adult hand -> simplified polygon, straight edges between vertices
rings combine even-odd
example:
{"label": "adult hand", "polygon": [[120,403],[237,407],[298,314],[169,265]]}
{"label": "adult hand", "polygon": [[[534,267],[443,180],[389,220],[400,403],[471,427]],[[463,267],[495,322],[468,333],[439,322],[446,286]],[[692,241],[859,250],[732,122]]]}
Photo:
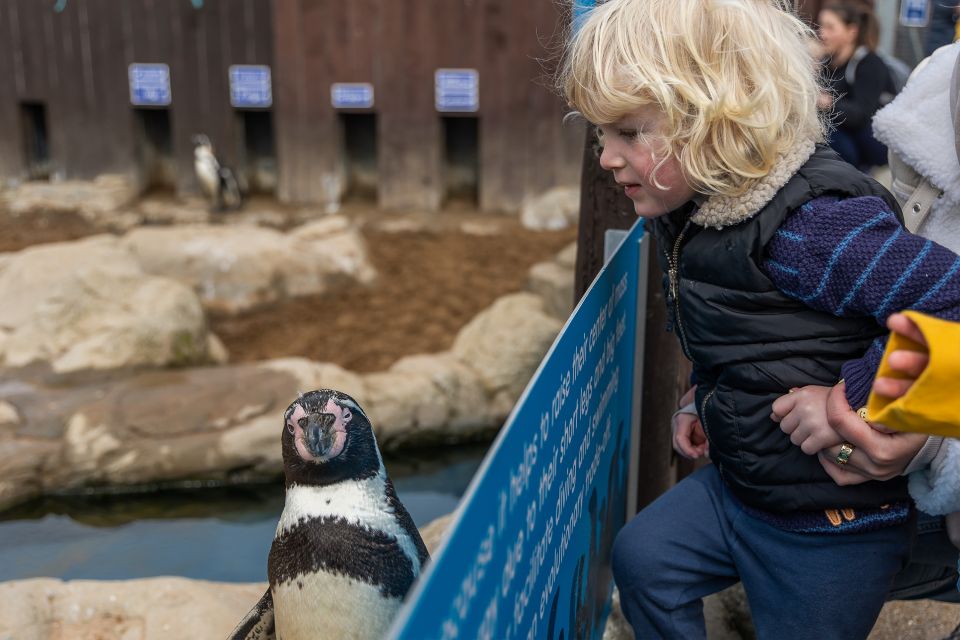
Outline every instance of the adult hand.
{"label": "adult hand", "polygon": [[[674,450],[680,455],[685,458],[694,460],[707,455],[709,451],[709,444],[702,426],[697,415],[686,413],[676,413],[672,421],[672,442]],[[680,401],[681,407],[694,401],[696,386],[694,386],[684,394]]]}
{"label": "adult hand", "polygon": [[849,407],[845,393],[845,385],[841,382],[831,390],[827,400],[827,418],[830,425],[843,439],[854,447],[847,464],[841,467],[836,461],[840,446],[834,446],[819,452],[818,457],[825,471],[839,484],[854,484],[868,480],[889,480],[901,474],[927,440],[927,434],[899,432],[885,433],[876,430]]}
{"label": "adult hand", "polygon": [[873,391],[880,395],[891,398],[898,398],[906,394],[907,392],[929,363],[928,343],[919,328],[908,316],[899,313],[889,316],[887,326],[890,330],[903,336],[917,344],[922,350],[905,350],[899,349],[890,353],[887,359],[887,363],[892,369],[906,377],[898,378],[878,377],[873,384]]}

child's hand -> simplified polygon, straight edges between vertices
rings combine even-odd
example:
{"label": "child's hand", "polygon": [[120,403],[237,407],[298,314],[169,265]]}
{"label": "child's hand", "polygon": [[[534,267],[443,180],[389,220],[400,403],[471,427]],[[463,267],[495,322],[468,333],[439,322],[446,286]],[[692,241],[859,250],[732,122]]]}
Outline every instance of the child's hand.
{"label": "child's hand", "polygon": [[960,512],[955,512],[945,516],[946,530],[949,538],[952,544],[960,550]]}
{"label": "child's hand", "polygon": [[[708,454],[709,446],[706,436],[698,417],[693,414],[679,412],[674,415],[671,426],[673,436],[672,441],[674,450],[683,457],[689,459],[697,459]],[[683,395],[680,401],[681,408],[695,401],[696,384]]]}
{"label": "child's hand", "polygon": [[895,350],[888,355],[887,365],[908,377],[898,379],[883,377],[878,377],[873,384],[873,391],[880,395],[891,398],[898,398],[906,394],[907,392],[929,363],[929,355],[927,342],[915,323],[905,315],[900,313],[889,316],[886,326],[893,332],[898,333],[921,346],[925,351]]}
{"label": "child's hand", "polygon": [[673,441],[673,448],[681,457],[694,460],[709,454],[709,444],[702,426],[698,417],[694,415],[685,413],[679,413],[674,416],[672,423]]}
{"label": "child's hand", "polygon": [[772,406],[771,419],[779,423],[782,431],[790,436],[791,442],[800,447],[807,455],[813,455],[826,448],[841,444],[844,440],[829,425],[826,412],[827,400],[831,388],[811,385],[791,391],[776,400]]}

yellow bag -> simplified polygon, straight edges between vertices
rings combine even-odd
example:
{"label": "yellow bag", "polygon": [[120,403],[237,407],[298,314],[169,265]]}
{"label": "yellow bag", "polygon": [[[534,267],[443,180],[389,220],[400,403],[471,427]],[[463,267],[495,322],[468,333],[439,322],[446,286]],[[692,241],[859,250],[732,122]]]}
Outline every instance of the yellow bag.
{"label": "yellow bag", "polygon": [[[928,365],[904,396],[893,400],[871,392],[867,407],[870,420],[901,431],[919,432],[949,437],[960,437],[960,323],[942,320],[907,310],[906,315],[915,322],[929,345],[930,360]],[[903,379],[907,377],[889,368],[887,358],[893,350],[927,351],[923,347],[900,335],[892,333],[887,345],[877,376]]]}

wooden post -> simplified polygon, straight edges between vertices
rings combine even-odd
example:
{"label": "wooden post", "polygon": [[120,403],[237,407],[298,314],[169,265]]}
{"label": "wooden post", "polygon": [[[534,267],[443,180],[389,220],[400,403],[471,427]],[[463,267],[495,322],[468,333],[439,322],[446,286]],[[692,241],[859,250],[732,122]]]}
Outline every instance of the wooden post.
{"label": "wooden post", "polygon": [[[670,420],[680,397],[688,387],[690,365],[683,356],[677,338],[666,332],[666,309],[662,284],[662,275],[657,262],[655,248],[651,249],[647,273],[648,281],[642,410],[641,423],[638,508],[645,506],[692,469],[691,464],[678,465],[672,450]],[[596,137],[592,127],[588,126],[583,158],[575,294],[578,301],[603,265],[604,232],[608,229],[627,229],[636,221],[632,203],[616,185],[610,173],[601,169],[595,147]]]}

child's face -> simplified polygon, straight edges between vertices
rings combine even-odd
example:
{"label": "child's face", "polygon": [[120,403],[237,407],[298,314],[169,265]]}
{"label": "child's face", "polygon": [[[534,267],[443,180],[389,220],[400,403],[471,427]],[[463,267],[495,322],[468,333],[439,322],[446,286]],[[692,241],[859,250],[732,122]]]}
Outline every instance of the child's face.
{"label": "child's face", "polygon": [[679,160],[667,151],[662,133],[663,115],[655,106],[645,106],[631,113],[614,123],[599,126],[603,139],[603,151],[600,158],[600,165],[606,170],[612,171],[616,182],[624,188],[624,192],[633,202],[636,214],[644,218],[655,218],[678,208],[692,199],[695,193],[684,178]]}

